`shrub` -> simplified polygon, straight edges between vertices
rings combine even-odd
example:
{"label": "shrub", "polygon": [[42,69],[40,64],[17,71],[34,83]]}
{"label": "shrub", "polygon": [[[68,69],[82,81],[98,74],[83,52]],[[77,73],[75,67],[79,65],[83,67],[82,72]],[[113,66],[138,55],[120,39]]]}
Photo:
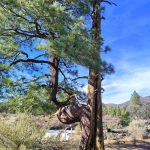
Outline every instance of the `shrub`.
{"label": "shrub", "polygon": [[148,121],[146,120],[134,120],[131,122],[130,123],[127,129],[128,129],[129,135],[133,138],[143,138],[148,136]]}
{"label": "shrub", "polygon": [[130,121],[130,115],[128,111],[124,108],[118,107],[112,107],[113,106],[104,109],[107,109],[105,110],[105,114],[115,117],[118,117],[121,121],[121,125],[124,126],[128,126]]}
{"label": "shrub", "polygon": [[5,122],[1,122],[0,125],[0,144],[1,146],[6,148],[10,148],[15,149],[13,148],[24,149],[26,148],[29,149],[33,147],[40,147],[41,145],[41,140],[44,135],[46,131],[46,127],[37,126],[32,120],[31,117],[23,114],[20,114],[17,121],[13,123]]}

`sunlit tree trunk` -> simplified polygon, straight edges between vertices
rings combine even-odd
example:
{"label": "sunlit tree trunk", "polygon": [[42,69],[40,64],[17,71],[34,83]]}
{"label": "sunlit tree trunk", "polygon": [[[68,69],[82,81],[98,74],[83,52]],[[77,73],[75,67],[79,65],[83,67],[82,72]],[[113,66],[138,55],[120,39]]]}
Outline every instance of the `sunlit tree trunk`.
{"label": "sunlit tree trunk", "polygon": [[[91,69],[89,70],[88,89],[88,106],[90,107],[91,115],[91,123],[89,139],[87,145],[87,150],[104,150],[103,128],[102,119],[102,107],[101,88],[101,81],[100,74],[101,74],[100,70],[96,69]],[[97,61],[98,61],[100,65],[101,62],[101,57],[100,53],[101,45],[101,39],[100,35],[101,31],[101,24],[100,5],[100,0],[93,0],[92,3],[92,34],[92,42],[95,48],[98,52],[99,58]]]}
{"label": "sunlit tree trunk", "polygon": [[[102,109],[101,90],[101,86],[100,69],[96,68],[91,68],[89,72],[88,87],[88,105],[71,105],[61,106],[57,112],[58,119],[63,123],[65,124],[69,124],[77,122],[80,122],[81,128],[81,139],[79,149],[82,150],[104,150],[103,128],[102,123]],[[101,63],[100,50],[100,43],[101,45],[100,39],[101,26],[100,5],[100,0],[93,0],[91,4],[92,4],[92,10],[93,8],[92,15],[92,42],[94,46],[98,53],[99,57],[98,62]],[[50,61],[54,63],[56,67],[55,69],[51,67],[51,84],[52,90],[50,94],[51,96],[51,100],[52,98],[56,105],[57,103],[56,97],[58,85],[58,70],[59,60],[53,57],[52,57]]]}

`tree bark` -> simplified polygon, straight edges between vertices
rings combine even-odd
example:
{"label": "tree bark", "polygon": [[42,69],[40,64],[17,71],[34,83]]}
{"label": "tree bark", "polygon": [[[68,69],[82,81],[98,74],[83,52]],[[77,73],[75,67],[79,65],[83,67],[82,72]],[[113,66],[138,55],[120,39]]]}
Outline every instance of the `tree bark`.
{"label": "tree bark", "polygon": [[57,112],[57,116],[60,121],[61,122],[65,124],[71,124],[76,122],[80,122],[81,130],[81,138],[79,148],[81,150],[86,150],[86,146],[88,139],[90,131],[90,113],[91,115],[89,107],[86,105],[81,104],[83,105],[78,104],[80,105],[69,105],[62,107],[61,106]]}
{"label": "tree bark", "polygon": [[[102,119],[102,107],[101,88],[101,81],[100,74],[101,74],[100,70],[96,69],[91,69],[89,70],[88,89],[88,106],[90,107],[91,115],[91,123],[89,139],[87,145],[87,150],[104,150],[103,128]],[[100,0],[93,0],[92,3],[92,9],[93,7],[92,14],[92,41],[93,45],[98,52],[99,54],[99,59],[97,60],[100,65],[101,61],[100,51],[101,47],[100,37],[101,29],[101,24],[100,5]]]}
{"label": "tree bark", "polygon": [[[82,150],[104,150],[103,128],[102,123],[102,110],[101,91],[101,87],[100,70],[91,68],[89,72],[88,87],[88,105],[72,105],[60,106],[58,101],[57,101],[56,97],[58,86],[58,75],[59,59],[56,57],[51,57],[49,62],[54,63],[54,64],[56,68],[51,67],[50,72],[51,70],[51,74],[50,87],[51,87],[50,96],[51,99],[59,108],[57,112],[57,116],[60,121],[65,124],[69,124],[77,122],[80,122],[81,128],[81,139],[79,149]],[[95,48],[99,53],[99,57],[100,55],[100,37],[101,27],[100,4],[100,0],[93,0],[92,3],[92,9],[93,7],[92,16],[92,41]],[[100,56],[98,60],[99,65],[101,61],[101,57]]]}
{"label": "tree bark", "polygon": [[50,101],[53,101],[57,106],[58,104],[58,102],[56,97],[58,89],[58,83],[59,69],[58,70],[59,66],[59,59],[60,58],[56,57],[51,56],[50,59],[50,63],[51,63],[56,67],[50,66],[50,76],[51,74],[49,87],[50,93]]}

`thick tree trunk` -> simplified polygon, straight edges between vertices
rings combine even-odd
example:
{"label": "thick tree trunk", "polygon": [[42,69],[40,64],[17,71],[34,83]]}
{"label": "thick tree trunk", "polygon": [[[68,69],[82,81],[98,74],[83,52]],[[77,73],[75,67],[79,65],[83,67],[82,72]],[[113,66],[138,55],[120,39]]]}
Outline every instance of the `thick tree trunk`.
{"label": "thick tree trunk", "polygon": [[60,121],[65,124],[71,124],[76,122],[80,122],[81,130],[81,137],[79,149],[82,150],[86,150],[86,146],[88,139],[90,131],[90,110],[88,106],[83,104],[81,105],[69,105],[59,108],[59,110],[57,112],[57,116]]}
{"label": "thick tree trunk", "polygon": [[[90,107],[91,115],[91,125],[89,138],[87,146],[87,150],[104,150],[103,128],[102,119],[102,109],[101,90],[101,83],[100,74],[100,70],[94,69],[90,69],[89,73],[88,88],[88,106]],[[93,45],[95,48],[99,53],[99,59],[97,60],[99,64],[101,63],[100,50],[100,46],[101,42],[100,41],[101,24],[100,5],[100,0],[93,0],[92,3],[93,7],[92,16],[92,39]]]}
{"label": "thick tree trunk", "polygon": [[[101,87],[100,70],[96,69],[90,69],[89,75],[88,86],[88,105],[69,105],[61,107],[58,102],[56,98],[57,91],[58,87],[58,73],[59,59],[56,57],[51,57],[50,60],[54,64],[56,68],[51,67],[50,72],[51,70],[51,74],[50,89],[51,89],[50,94],[50,98],[56,105],[60,107],[57,113],[58,118],[61,122],[65,124],[69,124],[77,122],[80,122],[82,132],[81,133],[81,140],[79,148],[81,150],[104,150],[103,130],[102,121],[102,110],[101,91]],[[99,9],[100,4],[100,0],[93,0],[92,3],[93,10],[92,13],[92,41],[95,48],[99,53],[100,56],[100,25],[100,17],[101,19],[100,12],[100,7]],[[99,56],[98,62],[99,64],[100,62],[100,58]]]}

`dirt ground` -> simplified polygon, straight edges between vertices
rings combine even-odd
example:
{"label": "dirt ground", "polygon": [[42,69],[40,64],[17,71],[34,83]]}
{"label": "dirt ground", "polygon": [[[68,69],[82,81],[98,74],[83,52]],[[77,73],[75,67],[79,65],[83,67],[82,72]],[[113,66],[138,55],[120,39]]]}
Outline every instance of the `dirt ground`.
{"label": "dirt ground", "polygon": [[[112,140],[105,140],[105,150],[150,150],[150,139],[143,139],[145,140],[141,139],[135,140],[127,138],[128,139]],[[69,143],[65,144],[64,143],[64,147],[63,145],[62,150],[78,150],[79,142],[80,141],[76,142],[78,141],[68,144]]]}
{"label": "dirt ground", "polygon": [[142,140],[138,139],[139,140],[117,140],[119,141],[113,140],[105,141],[105,149],[108,150],[150,150],[150,139],[146,139]]}

